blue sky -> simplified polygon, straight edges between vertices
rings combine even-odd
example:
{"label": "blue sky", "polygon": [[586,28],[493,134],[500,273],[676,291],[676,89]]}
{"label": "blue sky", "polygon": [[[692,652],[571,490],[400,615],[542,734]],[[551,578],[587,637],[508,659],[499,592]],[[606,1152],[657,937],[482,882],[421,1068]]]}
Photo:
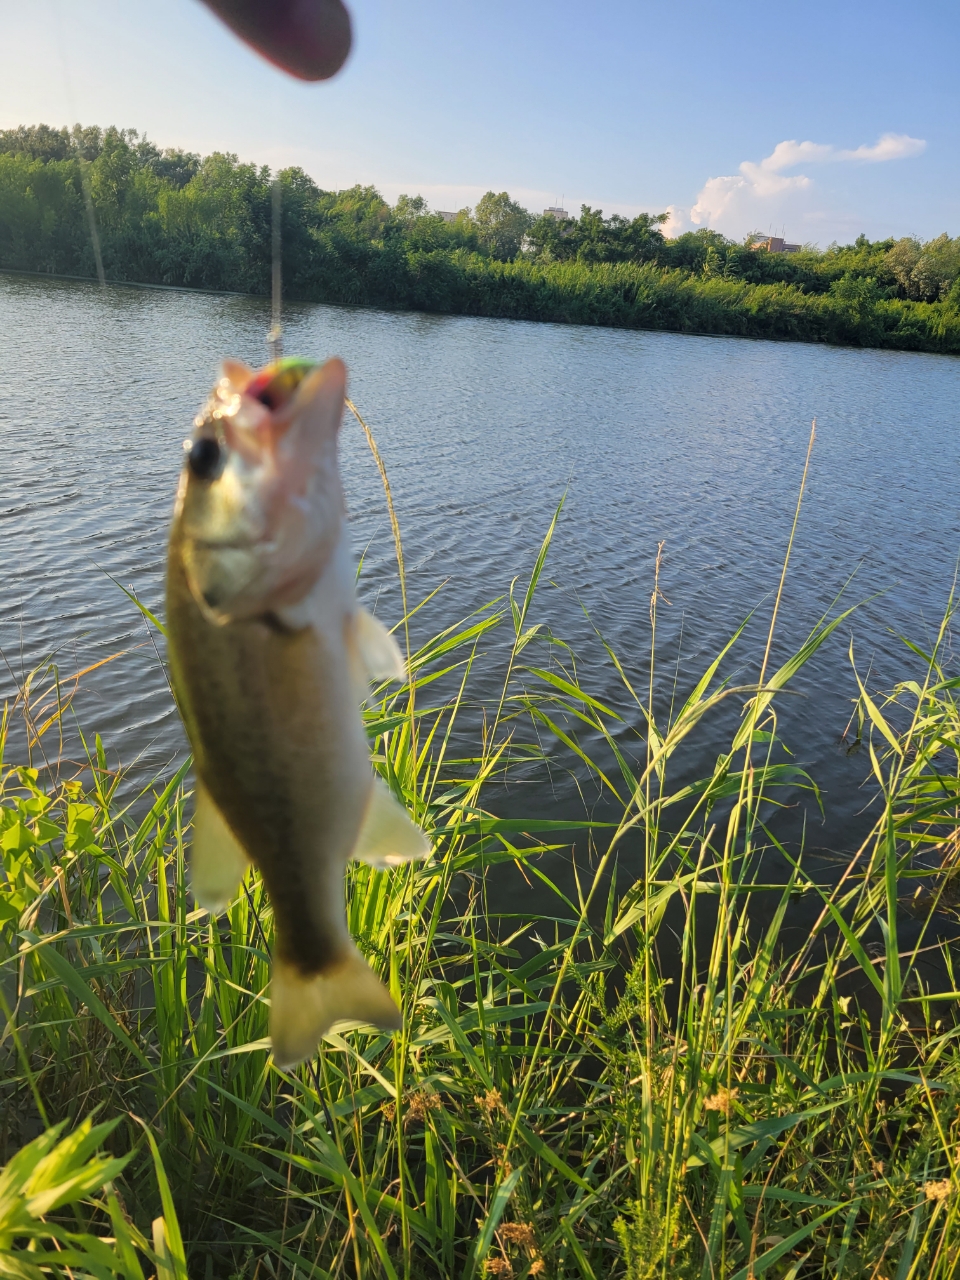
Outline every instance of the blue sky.
{"label": "blue sky", "polygon": [[769,4],[750,2],[580,0],[352,0],[356,45],[347,66],[333,82],[309,86],[290,81],[241,45],[195,0],[0,0],[0,128],[19,123],[113,123],[145,130],[156,142],[205,152],[219,148],[273,167],[299,163],[324,188],[373,183],[392,201],[401,192],[422,193],[433,208],[451,209],[474,203],[485,189],[507,190],[533,210],[561,200],[574,212],[582,202],[627,214],[671,209],[674,228],[709,225],[737,238],[756,228],[823,245],[857,236],[960,234],[960,5],[938,1],[840,0]]}

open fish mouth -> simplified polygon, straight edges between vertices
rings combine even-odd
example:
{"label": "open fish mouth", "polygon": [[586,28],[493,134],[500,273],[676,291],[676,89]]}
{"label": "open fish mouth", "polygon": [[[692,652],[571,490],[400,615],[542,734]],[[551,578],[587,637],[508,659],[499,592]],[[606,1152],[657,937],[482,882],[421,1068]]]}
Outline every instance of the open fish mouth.
{"label": "open fish mouth", "polygon": [[273,544],[254,540],[214,540],[198,538],[193,538],[192,541],[195,547],[203,550],[216,552],[229,550],[248,551],[260,549],[268,553],[272,548]]}
{"label": "open fish mouth", "polygon": [[269,556],[278,550],[278,544],[274,538],[256,538],[232,537],[223,539],[192,535],[189,540],[194,550],[207,553],[236,552]]}

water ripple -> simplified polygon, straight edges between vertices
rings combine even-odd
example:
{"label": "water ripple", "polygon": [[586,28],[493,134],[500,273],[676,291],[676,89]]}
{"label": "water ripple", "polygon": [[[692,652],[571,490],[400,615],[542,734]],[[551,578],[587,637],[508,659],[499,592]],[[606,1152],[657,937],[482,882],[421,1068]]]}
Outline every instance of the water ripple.
{"label": "water ripple", "polygon": [[[418,635],[445,626],[506,589],[514,575],[528,572],[557,503],[567,495],[536,612],[584,655],[581,668],[601,698],[617,698],[617,675],[593,633],[600,630],[635,674],[646,671],[649,599],[658,541],[665,540],[661,664],[687,685],[749,612],[774,591],[791,522],[811,417],[818,418],[819,434],[774,659],[783,657],[855,574],[846,598],[868,601],[803,674],[782,709],[783,734],[828,793],[828,823],[813,841],[840,848],[858,836],[864,763],[836,751],[856,691],[846,654],[851,636],[876,685],[900,678],[909,664],[896,632],[924,642],[947,600],[960,541],[960,361],[942,357],[296,305],[287,311],[287,349],[310,355],[342,354],[351,370],[351,394],[379,440],[400,514],[414,598],[450,581],[416,620]],[[9,697],[30,666],[53,655],[65,675],[126,648],[132,652],[88,676],[75,706],[80,724],[102,734],[112,760],[135,761],[141,778],[178,757],[185,747],[159,659],[139,614],[108,574],[136,592],[150,609],[162,608],[164,546],[183,439],[225,353],[260,363],[270,308],[260,300],[113,288],[0,276],[0,324],[19,341],[0,347],[5,486],[1,501],[5,579],[0,605],[0,695]],[[347,420],[341,441],[354,547],[365,552],[362,592],[387,619],[400,613],[390,527],[377,474],[356,425]],[[541,795],[519,786],[505,804],[578,805],[574,780],[558,779]],[[722,743],[720,730],[706,731],[691,769],[707,766]],[[770,606],[762,605],[752,631],[759,636]]]}

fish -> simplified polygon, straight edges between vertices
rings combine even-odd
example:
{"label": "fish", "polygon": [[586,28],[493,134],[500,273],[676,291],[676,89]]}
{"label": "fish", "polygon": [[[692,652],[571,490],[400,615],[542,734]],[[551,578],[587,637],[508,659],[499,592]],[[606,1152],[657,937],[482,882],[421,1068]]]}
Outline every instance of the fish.
{"label": "fish", "polygon": [[346,921],[345,872],[351,858],[385,868],[428,856],[431,843],[372,766],[361,710],[371,681],[406,680],[406,666],[392,634],[357,601],[337,451],[348,377],[343,362],[333,357],[322,364],[292,358],[256,370],[230,358],[185,443],[167,556],[166,618],[172,685],[193,754],[196,784],[190,867],[192,892],[200,906],[215,914],[230,904],[251,862],[259,869],[272,905],[275,928],[270,987],[270,1032],[275,1063],[287,1069],[313,1054],[331,1026],[346,1021],[392,1030],[402,1026],[400,1009],[355,945]]}

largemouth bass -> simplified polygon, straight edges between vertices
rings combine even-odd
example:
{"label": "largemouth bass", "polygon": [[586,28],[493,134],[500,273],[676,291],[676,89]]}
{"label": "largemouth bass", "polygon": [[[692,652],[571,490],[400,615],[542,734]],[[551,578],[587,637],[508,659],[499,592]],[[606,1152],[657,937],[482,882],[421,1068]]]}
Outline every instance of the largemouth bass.
{"label": "largemouth bass", "polygon": [[236,361],[224,361],[223,375],[193,425],[177,495],[168,553],[167,615],[170,658],[175,692],[195,758],[196,799],[191,856],[192,889],[200,905],[215,913],[233,898],[250,860],[259,867],[272,902],[276,936],[271,978],[271,1036],[277,1064],[288,1067],[310,1055],[335,1021],[350,1020],[390,1029],[400,1026],[398,1007],[356,948],[346,925],[344,872],[351,857],[386,866],[426,855],[427,839],[372,769],[360,709],[371,680],[405,679],[405,666],[393,637],[356,601],[338,462],[338,434],[344,407],[346,370],[336,358],[321,367],[287,359],[258,373]]}

